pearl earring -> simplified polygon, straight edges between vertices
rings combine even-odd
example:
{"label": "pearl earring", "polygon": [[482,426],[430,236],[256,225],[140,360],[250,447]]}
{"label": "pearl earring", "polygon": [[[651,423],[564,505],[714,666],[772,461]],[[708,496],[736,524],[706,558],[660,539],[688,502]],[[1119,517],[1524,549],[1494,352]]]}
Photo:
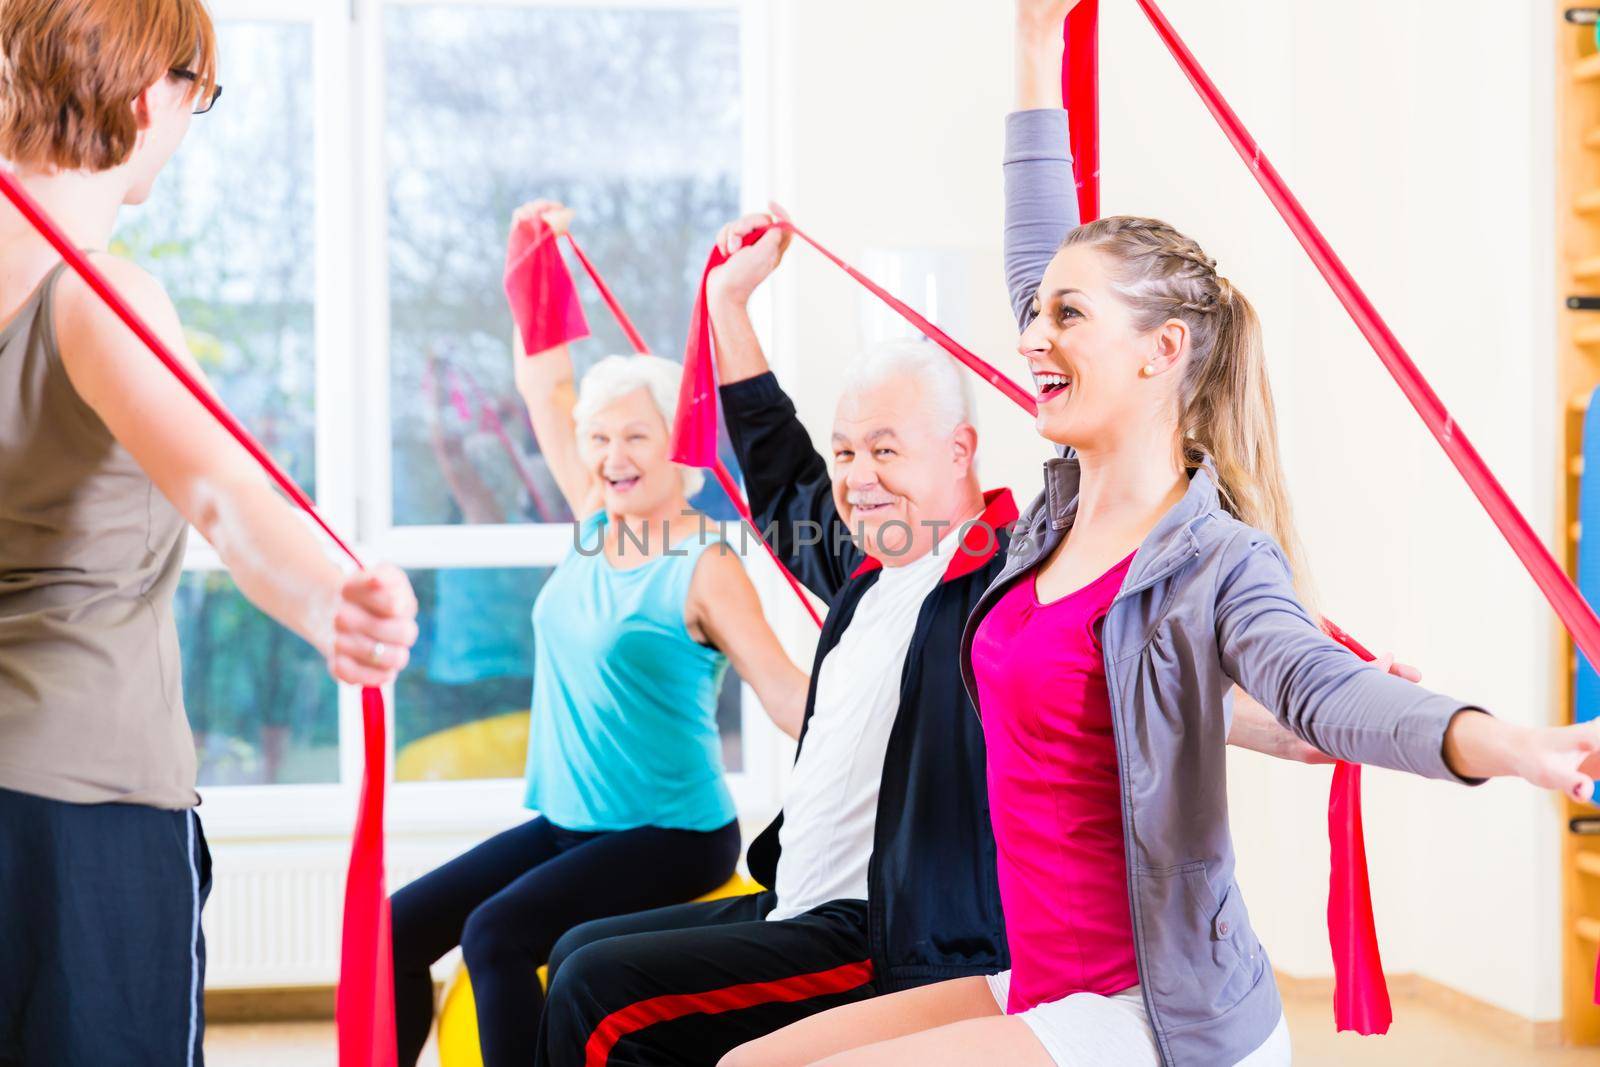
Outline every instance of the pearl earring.
{"label": "pearl earring", "polygon": [[1141,370],[1141,376],[1148,378],[1152,376],[1155,372],[1155,368],[1153,363],[1148,363]]}

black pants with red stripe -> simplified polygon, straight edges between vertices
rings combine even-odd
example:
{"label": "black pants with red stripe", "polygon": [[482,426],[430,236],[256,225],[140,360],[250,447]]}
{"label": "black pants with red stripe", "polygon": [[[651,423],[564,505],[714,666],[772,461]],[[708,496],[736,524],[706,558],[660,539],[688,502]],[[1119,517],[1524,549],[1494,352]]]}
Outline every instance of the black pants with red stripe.
{"label": "black pants with red stripe", "polygon": [[787,921],[765,922],[777,899],[771,891],[723,900],[677,906],[578,925],[560,939],[551,954],[549,994],[539,1043],[538,1067],[712,1067],[731,1049],[813,1014],[874,996],[864,900],[833,901]]}

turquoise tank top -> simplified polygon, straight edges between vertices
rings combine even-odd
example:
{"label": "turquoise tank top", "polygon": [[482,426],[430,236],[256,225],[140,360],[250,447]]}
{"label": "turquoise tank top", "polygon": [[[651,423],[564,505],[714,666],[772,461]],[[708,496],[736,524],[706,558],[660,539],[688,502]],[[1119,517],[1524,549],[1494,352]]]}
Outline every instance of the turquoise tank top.
{"label": "turquoise tank top", "polygon": [[578,544],[556,568],[537,597],[533,610],[535,657],[525,804],[565,829],[606,832],[645,826],[702,831],[718,829],[735,819],[735,808],[725,780],[715,710],[728,661],[721,652],[694,641],[686,630],[684,608],[697,560],[712,540],[693,535],[665,554],[626,571],[614,567],[601,550],[608,518],[602,511],[580,524]]}

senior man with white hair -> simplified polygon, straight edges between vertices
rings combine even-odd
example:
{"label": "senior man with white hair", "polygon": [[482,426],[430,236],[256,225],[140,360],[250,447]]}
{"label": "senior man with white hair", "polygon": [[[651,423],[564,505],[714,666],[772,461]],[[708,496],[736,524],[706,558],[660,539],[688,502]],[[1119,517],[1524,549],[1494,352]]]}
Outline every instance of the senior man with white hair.
{"label": "senior man with white hair", "polygon": [[[987,799],[982,729],[959,676],[958,645],[967,616],[1001,565],[1016,510],[1009,490],[981,491],[975,462],[978,442],[966,373],[930,343],[905,341],[872,351],[848,371],[831,430],[831,473],[768,367],[745,308],[752,292],[779,264],[787,239],[776,229],[741,251],[744,236],[770,219],[751,215],[725,228],[719,241],[732,258],[711,276],[708,297],[718,348],[725,416],[759,526],[783,562],[831,607],[818,646],[798,754],[780,816],[749,849],[749,870],[768,890],[730,900],[673,907],[578,925],[556,944],[538,1062],[545,1067],[710,1064],[744,1042],[837,1005],[952,977],[992,974],[1008,965]],[[1287,733],[1249,729],[1254,747],[1291,755]],[[1243,721],[1269,720],[1263,709],[1240,707]]]}

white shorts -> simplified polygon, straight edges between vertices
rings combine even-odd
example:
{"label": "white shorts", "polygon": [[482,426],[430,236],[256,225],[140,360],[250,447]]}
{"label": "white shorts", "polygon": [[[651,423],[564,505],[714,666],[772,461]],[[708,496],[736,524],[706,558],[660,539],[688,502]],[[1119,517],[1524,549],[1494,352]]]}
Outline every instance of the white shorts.
{"label": "white shorts", "polygon": [[[1072,994],[1058,1001],[1038,1005],[1017,1015],[1033,1032],[1057,1067],[1160,1067],[1160,1058],[1139,985],[1109,996],[1086,993]],[[1291,1061],[1291,1049],[1286,1020],[1282,1017],[1273,1032],[1263,1044],[1238,1063],[1235,1067],[1287,1067]],[[989,987],[1003,1013],[1007,1009],[1011,972],[988,976]]]}

